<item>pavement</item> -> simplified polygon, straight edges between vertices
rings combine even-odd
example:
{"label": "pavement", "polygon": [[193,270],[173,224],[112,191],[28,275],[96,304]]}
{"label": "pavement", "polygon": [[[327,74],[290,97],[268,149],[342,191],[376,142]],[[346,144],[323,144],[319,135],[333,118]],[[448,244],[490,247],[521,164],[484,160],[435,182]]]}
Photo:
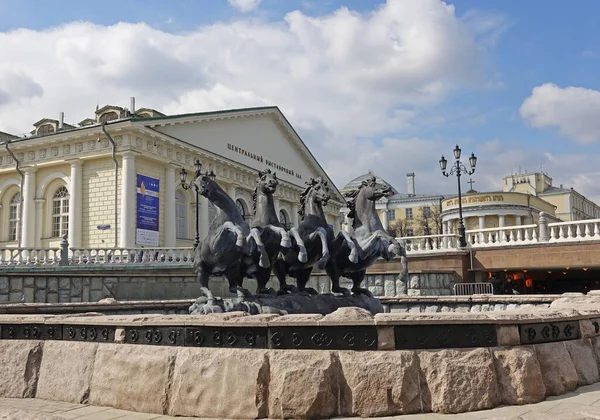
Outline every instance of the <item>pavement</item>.
{"label": "pavement", "polygon": [[[442,414],[428,413],[379,418],[381,419],[420,420],[600,420],[600,382],[589,386],[582,387],[574,392],[560,396],[550,397],[545,401],[535,404],[516,406],[504,406],[493,409],[459,414]],[[15,420],[68,420],[72,419],[83,420],[184,420],[199,419],[195,417],[173,417],[164,415],[140,413],[112,408],[35,399],[24,399],[0,398],[0,419]],[[335,420],[349,419],[339,417]]]}

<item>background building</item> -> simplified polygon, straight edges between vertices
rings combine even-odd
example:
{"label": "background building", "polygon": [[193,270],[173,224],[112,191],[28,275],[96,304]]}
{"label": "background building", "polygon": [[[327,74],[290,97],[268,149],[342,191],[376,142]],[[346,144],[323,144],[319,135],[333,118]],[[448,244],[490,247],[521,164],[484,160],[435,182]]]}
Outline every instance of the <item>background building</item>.
{"label": "background building", "polygon": [[[258,170],[269,168],[275,171],[280,182],[275,197],[275,207],[283,223],[298,225],[298,197],[310,177],[328,177],[277,106],[168,116],[148,108],[136,109],[133,98],[129,109],[108,105],[96,110],[94,117],[83,120],[78,127],[64,123],[63,113],[58,120],[45,118],[35,123],[32,135],[23,138],[2,133],[2,142],[10,141],[6,147],[0,144],[0,242],[3,247],[57,247],[63,235],[67,234],[70,246],[78,248],[156,246],[172,247],[192,245],[195,233],[196,196],[193,190],[183,190],[179,174],[183,167],[188,173],[188,182],[193,176],[195,159],[200,159],[204,170],[215,171],[217,181],[249,219],[252,209],[252,195]],[[329,223],[338,230],[339,210],[345,202],[331,181],[332,198],[325,210]],[[202,196],[199,203],[200,239],[204,236],[216,209]],[[141,236],[144,214],[155,212],[155,220],[150,222],[150,237]],[[102,130],[100,122],[107,122],[105,128],[114,140],[113,145]],[[146,209],[140,201],[140,197],[152,204]],[[21,174],[16,170],[17,161]]]}
{"label": "background building", "polygon": [[[394,236],[398,237],[433,234],[441,233],[441,203],[444,197],[439,194],[416,194],[415,185],[415,173],[407,173],[407,194],[400,193],[389,183],[370,170],[369,172],[353,179],[340,190],[342,193],[359,187],[362,182],[375,175],[377,184],[391,188],[393,193],[391,196],[383,198],[377,201],[376,206],[377,211],[384,228]],[[349,221],[344,218],[343,227],[348,230]],[[343,207],[344,217],[347,213],[347,209]]]}

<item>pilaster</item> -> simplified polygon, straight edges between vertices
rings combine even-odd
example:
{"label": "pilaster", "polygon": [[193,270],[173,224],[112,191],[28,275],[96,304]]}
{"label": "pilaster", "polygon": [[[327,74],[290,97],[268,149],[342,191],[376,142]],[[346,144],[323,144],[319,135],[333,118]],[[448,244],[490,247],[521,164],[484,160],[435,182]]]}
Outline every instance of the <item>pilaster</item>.
{"label": "pilaster", "polygon": [[164,206],[165,211],[164,220],[164,247],[176,247],[176,201],[175,194],[176,190],[175,177],[176,166],[172,164],[168,164],[165,169],[165,201]]}
{"label": "pilaster", "polygon": [[69,214],[68,237],[69,247],[73,248],[77,248],[81,247],[82,227],[82,218],[81,216],[83,211],[82,194],[82,169],[83,161],[76,159],[68,162],[71,166],[71,170],[70,174],[71,180],[71,184],[69,194]]}
{"label": "pilaster", "polygon": [[43,211],[46,200],[42,198],[37,198],[39,199],[35,199],[35,218],[37,222],[35,228],[35,247],[41,247],[42,245],[41,241],[42,235],[42,220],[44,220]]}
{"label": "pilaster", "polygon": [[135,158],[138,153],[131,151],[126,151],[121,154],[122,158],[122,178],[120,220],[120,241],[119,246],[123,248],[131,247],[135,246],[136,212],[136,202],[137,198],[136,189],[136,173]]}
{"label": "pilaster", "polygon": [[26,167],[22,169],[24,173],[23,194],[23,204],[21,239],[21,247],[32,248],[35,246],[35,231],[36,227],[35,210],[35,201],[36,172],[37,168],[31,167]]}

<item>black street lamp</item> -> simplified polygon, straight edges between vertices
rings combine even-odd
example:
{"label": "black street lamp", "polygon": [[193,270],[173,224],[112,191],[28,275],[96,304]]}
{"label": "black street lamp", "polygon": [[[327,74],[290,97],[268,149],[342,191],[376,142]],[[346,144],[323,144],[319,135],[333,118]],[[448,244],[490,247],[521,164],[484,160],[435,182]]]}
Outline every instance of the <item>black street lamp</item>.
{"label": "black street lamp", "polygon": [[472,153],[469,159],[471,170],[469,170],[460,162],[461,150],[457,144],[453,151],[455,162],[448,173],[446,172],[447,162],[443,155],[439,161],[442,174],[447,177],[453,174],[456,174],[458,182],[458,192],[459,214],[459,224],[458,229],[460,245],[462,247],[466,247],[466,235],[462,212],[461,185],[461,174],[463,173],[471,176],[475,171],[477,161],[477,157]]}
{"label": "black street lamp", "polygon": [[[194,250],[196,249],[199,243],[199,191],[198,187],[195,182],[189,183],[186,182],[187,176],[186,170],[183,167],[180,172],[180,179],[182,187],[187,190],[193,187],[195,191],[196,201],[195,227],[195,231]],[[195,179],[201,176],[202,163],[196,158],[194,165],[195,171]],[[214,179],[213,177],[210,178]]]}

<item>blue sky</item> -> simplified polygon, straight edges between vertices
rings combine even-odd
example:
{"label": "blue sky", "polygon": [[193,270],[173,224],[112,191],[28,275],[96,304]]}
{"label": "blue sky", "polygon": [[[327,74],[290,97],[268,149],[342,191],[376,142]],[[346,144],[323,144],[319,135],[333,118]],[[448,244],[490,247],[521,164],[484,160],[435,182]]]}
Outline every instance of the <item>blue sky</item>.
{"label": "blue sky", "polygon": [[[43,39],[55,50],[46,62],[75,60],[64,68],[48,64],[58,78],[68,78],[68,72],[90,69],[71,50],[81,37],[95,47],[91,57],[111,55],[113,48],[98,41],[103,28],[114,32],[115,39],[130,33],[153,40],[147,50],[135,54],[140,62],[156,48],[169,61],[168,49],[199,36],[174,58],[176,69],[182,61],[190,67],[180,77],[189,81],[171,86],[166,76],[173,68],[158,69],[142,81],[132,76],[145,66],[124,60],[128,46],[116,58],[132,68],[121,77],[98,70],[96,90],[85,80],[87,103],[91,110],[98,101],[110,102],[109,92],[127,91],[111,101],[122,101],[133,94],[152,103],[140,104],[171,112],[202,111],[212,108],[274,104],[280,106],[339,186],[368,169],[374,169],[403,191],[405,172],[417,172],[417,192],[453,191],[455,186],[436,172],[440,154],[450,155],[453,145],[459,141],[465,152],[475,151],[479,158],[476,189],[500,189],[500,179],[517,167],[533,171],[543,166],[557,184],[564,183],[600,201],[600,173],[595,162],[600,156],[600,53],[600,1],[582,0],[575,3],[538,1],[458,0],[445,2],[454,7],[452,18],[437,15],[445,6],[437,0],[389,0],[384,15],[390,36],[409,49],[411,62],[390,64],[389,71],[369,76],[368,63],[360,62],[360,51],[390,47],[378,34],[374,23],[369,30],[366,23],[386,1],[350,0],[257,0],[254,9],[243,12],[226,0],[121,1],[85,2],[80,1],[0,0],[0,46],[36,53],[41,46],[32,40],[51,30],[54,41]],[[75,97],[52,96],[52,82],[35,75],[34,65],[15,52],[15,59],[0,65],[0,131],[24,132],[31,129],[12,114],[19,107],[49,114],[31,117],[29,122],[58,113],[58,106],[77,119],[82,105]],[[348,23],[338,15],[341,7],[350,9],[373,35],[373,45],[351,51],[357,38],[348,37],[350,46],[336,46],[336,39],[344,39],[344,28],[331,37],[323,27],[311,28],[311,22],[320,24]],[[279,61],[289,59],[313,79],[311,83],[288,69],[262,77],[261,72],[269,65],[271,47]],[[336,64],[321,43],[344,50],[344,62]],[[2,96],[15,98],[15,82],[32,99],[2,102]],[[119,22],[144,23],[144,28],[114,26]],[[334,78],[347,79],[348,85],[331,86]],[[22,27],[34,31],[26,37],[17,35]],[[412,31],[403,32],[402,27],[416,21]],[[301,58],[286,53],[304,49]],[[96,24],[77,29],[74,22]],[[457,59],[444,55],[455,47]],[[263,35],[263,30],[275,33],[275,40]],[[191,54],[206,55],[185,62]],[[546,84],[551,84],[532,95],[532,90]],[[193,71],[208,60],[207,69]],[[153,83],[162,83],[161,91],[152,88]],[[455,25],[466,32],[456,36]],[[348,98],[356,98],[356,104],[347,105]],[[247,35],[253,44],[239,41]],[[280,89],[289,90],[289,96],[281,95]],[[243,68],[235,68],[238,58]]]}

